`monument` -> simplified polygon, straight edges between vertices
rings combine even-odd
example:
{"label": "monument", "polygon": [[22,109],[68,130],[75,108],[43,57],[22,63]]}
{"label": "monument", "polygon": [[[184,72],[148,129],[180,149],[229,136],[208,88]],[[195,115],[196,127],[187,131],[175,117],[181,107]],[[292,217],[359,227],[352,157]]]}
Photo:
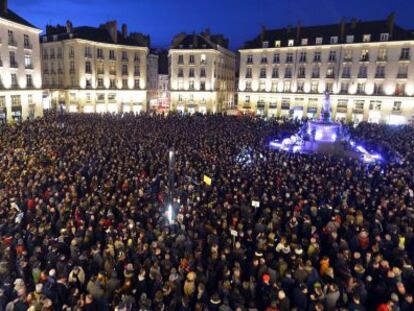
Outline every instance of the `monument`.
{"label": "monument", "polygon": [[357,146],[351,139],[346,126],[339,122],[332,121],[331,116],[331,101],[329,92],[325,92],[319,120],[309,120],[303,124],[298,133],[282,140],[275,140],[270,143],[270,148],[291,152],[296,152],[308,154],[329,154],[342,157],[361,158],[367,162],[373,162],[382,160],[381,155],[369,153],[366,149],[361,146]]}

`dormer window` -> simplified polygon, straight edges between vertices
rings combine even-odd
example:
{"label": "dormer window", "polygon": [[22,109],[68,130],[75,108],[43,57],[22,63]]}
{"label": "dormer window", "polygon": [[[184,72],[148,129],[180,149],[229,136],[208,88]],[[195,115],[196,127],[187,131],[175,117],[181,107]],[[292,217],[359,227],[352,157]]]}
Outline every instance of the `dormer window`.
{"label": "dormer window", "polygon": [[269,42],[267,41],[263,41],[262,44],[263,49],[264,48],[268,48],[269,46]]}
{"label": "dormer window", "polygon": [[288,42],[288,46],[290,47],[294,46],[294,40],[293,39],[289,39]]}
{"label": "dormer window", "polygon": [[389,39],[389,33],[381,33],[380,36],[380,41],[388,41]]}
{"label": "dormer window", "polygon": [[275,47],[280,47],[281,45],[281,41],[280,40],[276,40],[275,43]]}
{"label": "dormer window", "polygon": [[316,44],[319,45],[323,43],[323,38],[321,37],[317,37],[315,41]]}
{"label": "dormer window", "polygon": [[338,37],[336,36],[332,36],[330,39],[330,43],[333,44],[337,44],[338,42]]}
{"label": "dormer window", "polygon": [[363,37],[363,42],[370,42],[371,38],[371,35],[369,34],[364,34]]}
{"label": "dormer window", "polygon": [[308,45],[308,39],[306,38],[302,38],[301,43],[301,45]]}
{"label": "dormer window", "polygon": [[53,35],[53,41],[57,41],[58,37],[58,35]]}
{"label": "dormer window", "polygon": [[192,49],[193,47],[192,43],[191,45],[190,43],[189,48]]}
{"label": "dormer window", "polygon": [[353,43],[354,41],[354,36],[352,35],[347,35],[346,38],[346,43]]}

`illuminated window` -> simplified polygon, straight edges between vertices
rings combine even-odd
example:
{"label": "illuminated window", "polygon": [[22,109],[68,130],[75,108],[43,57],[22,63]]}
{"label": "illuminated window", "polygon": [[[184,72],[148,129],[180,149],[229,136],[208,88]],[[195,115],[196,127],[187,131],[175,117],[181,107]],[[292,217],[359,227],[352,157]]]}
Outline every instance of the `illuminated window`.
{"label": "illuminated window", "polygon": [[318,45],[322,44],[323,42],[323,38],[321,37],[317,37],[315,40],[315,44]]}
{"label": "illuminated window", "polygon": [[301,43],[301,45],[308,45],[308,39],[306,38],[302,38]]}
{"label": "illuminated window", "polygon": [[275,47],[280,47],[281,45],[281,41],[280,40],[276,40],[275,43]]}
{"label": "illuminated window", "polygon": [[369,34],[364,34],[363,37],[363,42],[370,42],[371,40],[371,35]]}
{"label": "illuminated window", "polygon": [[294,46],[294,41],[295,40],[291,39],[289,40],[288,41],[288,46],[290,47]]}
{"label": "illuminated window", "polygon": [[381,33],[380,36],[380,41],[388,41],[389,37],[389,33]]}
{"label": "illuminated window", "polygon": [[353,43],[354,41],[354,36],[352,35],[347,35],[346,38],[346,43]]}

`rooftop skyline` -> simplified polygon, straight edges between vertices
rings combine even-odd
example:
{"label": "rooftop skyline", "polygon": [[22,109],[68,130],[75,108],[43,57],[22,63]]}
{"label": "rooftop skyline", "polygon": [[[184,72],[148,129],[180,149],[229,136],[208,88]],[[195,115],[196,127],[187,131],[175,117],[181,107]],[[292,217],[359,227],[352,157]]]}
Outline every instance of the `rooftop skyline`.
{"label": "rooftop skyline", "polygon": [[233,0],[212,0],[208,1],[190,0],[120,0],[115,2],[111,0],[60,0],[56,1],[40,0],[9,0],[9,7],[36,26],[44,30],[47,24],[65,24],[66,20],[71,20],[75,26],[97,26],[109,20],[118,20],[118,28],[124,23],[128,24],[128,30],[151,35],[151,46],[167,48],[171,43],[173,36],[180,32],[199,32],[209,27],[213,33],[221,33],[230,40],[230,48],[235,50],[241,47],[245,42],[257,36],[262,26],[269,29],[285,27],[289,25],[295,26],[299,20],[305,26],[338,23],[343,16],[349,21],[352,17],[362,20],[372,20],[385,19],[390,12],[394,11],[396,15],[396,23],[409,29],[414,29],[410,13],[414,8],[414,3],[406,0],[396,0],[391,3],[387,0],[371,0],[367,1],[353,0],[345,1],[319,0],[319,5],[307,0],[297,0],[289,2],[284,2],[276,0],[239,0],[235,6]]}

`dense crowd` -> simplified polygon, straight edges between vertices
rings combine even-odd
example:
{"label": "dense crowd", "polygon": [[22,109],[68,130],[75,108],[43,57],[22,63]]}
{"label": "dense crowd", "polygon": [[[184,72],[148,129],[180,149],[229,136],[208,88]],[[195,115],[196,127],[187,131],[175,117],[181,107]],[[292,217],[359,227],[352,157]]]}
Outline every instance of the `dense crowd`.
{"label": "dense crowd", "polygon": [[[147,310],[196,311],[379,310],[413,310],[414,274],[414,203],[414,128],[362,124],[350,131],[353,136],[390,152],[398,152],[402,161],[369,165],[353,159],[291,154],[269,150],[268,140],[295,132],[300,125],[293,121],[223,116],[77,115],[45,116],[47,117],[0,129],[0,310]],[[168,152],[172,147],[176,156],[174,189],[168,189]],[[169,222],[166,208],[169,190],[174,190],[173,221]],[[203,183],[204,176],[211,178],[211,185]]]}

